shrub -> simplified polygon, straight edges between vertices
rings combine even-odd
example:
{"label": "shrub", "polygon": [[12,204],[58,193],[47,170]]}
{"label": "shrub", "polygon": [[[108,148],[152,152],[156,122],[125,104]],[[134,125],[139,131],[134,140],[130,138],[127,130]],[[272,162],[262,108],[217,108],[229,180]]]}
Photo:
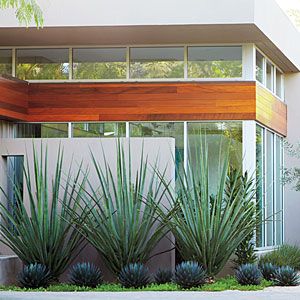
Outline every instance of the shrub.
{"label": "shrub", "polygon": [[259,259],[259,264],[266,263],[272,263],[273,265],[280,266],[290,266],[296,270],[300,270],[300,248],[296,246],[286,245],[282,245],[275,250],[266,254]]}
{"label": "shrub", "polygon": [[172,270],[166,269],[158,269],[154,276],[155,282],[158,284],[163,284],[172,282],[173,273]]}
{"label": "shrub", "polygon": [[296,270],[293,268],[289,266],[283,266],[281,267],[280,267],[276,270],[274,279],[273,280],[276,285],[283,286],[295,286],[299,284],[299,276]]}
{"label": "shrub", "polygon": [[69,275],[69,279],[70,283],[78,286],[95,287],[102,283],[103,279],[102,277],[102,273],[98,267],[93,264],[84,262],[85,263],[79,263],[73,266],[70,271]]}
{"label": "shrub", "polygon": [[237,268],[241,265],[246,264],[253,264],[256,262],[257,258],[255,251],[255,246],[253,242],[253,234],[250,234],[246,239],[242,241],[242,242],[237,248],[235,252],[236,257],[233,261],[235,268]]}
{"label": "shrub", "polygon": [[259,268],[262,274],[263,278],[269,281],[272,281],[274,279],[276,271],[277,271],[278,267],[273,265],[274,264],[268,263],[261,263],[259,266]]}
{"label": "shrub", "polygon": [[[170,219],[169,225],[176,240],[177,249],[184,260],[192,260],[201,263],[207,271],[209,276],[213,276],[219,273],[234,252],[240,244],[249,234],[255,230],[257,223],[255,215],[257,211],[253,202],[254,192],[253,180],[248,178],[247,174],[243,175],[241,170],[235,172],[234,176],[230,177],[229,170],[229,159],[228,150],[220,151],[226,156],[219,159],[221,162],[219,176],[213,179],[214,183],[210,182],[208,151],[206,146],[198,146],[195,161],[188,161],[188,165],[187,170],[181,169],[178,173],[175,192],[166,181],[164,184],[167,188],[168,194],[174,213]],[[216,193],[211,196],[211,185],[216,186]],[[162,174],[160,179],[164,182]]]}
{"label": "shrub", "polygon": [[190,261],[186,261],[188,262],[183,262],[180,264],[176,266],[174,276],[174,282],[182,288],[187,289],[195,287],[199,287],[201,286],[206,282],[207,276],[206,270],[196,262]]}
{"label": "shrub", "polygon": [[51,282],[51,276],[50,272],[47,268],[47,267],[41,264],[36,263],[34,264],[30,264],[24,267],[17,277],[17,279],[21,287],[28,288],[37,288],[44,287],[44,288],[49,286]]}
{"label": "shrub", "polygon": [[[0,203],[0,214],[1,220],[0,224],[1,236],[0,240],[6,245],[12,249],[25,265],[29,265],[33,263],[38,263],[46,266],[54,278],[58,278],[66,269],[74,258],[80,251],[83,241],[81,234],[75,229],[68,211],[75,210],[81,197],[83,183],[84,179],[80,179],[81,171],[79,167],[75,180],[71,175],[71,169],[67,173],[66,178],[63,178],[63,154],[60,148],[58,151],[56,161],[50,161],[56,166],[54,178],[49,178],[48,169],[48,158],[47,151],[41,144],[40,149],[41,154],[38,154],[33,144],[33,159],[31,163],[28,159],[23,168],[24,184],[24,193],[28,195],[29,203],[24,203],[23,198],[23,186],[12,181],[14,193],[14,197],[6,194],[3,188],[0,188],[6,197],[9,204],[8,207],[2,200]],[[80,218],[78,222],[83,222]],[[12,206],[14,209],[7,208]]]}
{"label": "shrub", "polygon": [[146,268],[143,264],[139,263],[134,263],[126,266],[122,269],[119,275],[119,281],[122,286],[126,288],[141,288],[146,286],[151,282],[149,273],[148,268]]}
{"label": "shrub", "polygon": [[243,264],[245,265],[241,265],[236,271],[236,278],[239,284],[244,285],[258,285],[261,283],[262,279],[262,274],[258,267],[254,264]]}
{"label": "shrub", "polygon": [[[82,233],[86,238],[98,251],[101,255],[109,269],[115,274],[119,274],[123,267],[130,263],[139,262],[144,263],[150,258],[150,254],[157,244],[165,235],[169,229],[167,225],[169,216],[159,213],[162,209],[160,204],[163,198],[163,185],[158,178],[155,171],[156,166],[149,168],[147,159],[142,152],[139,158],[138,170],[133,175],[131,169],[132,164],[131,159],[130,146],[128,156],[124,152],[124,147],[120,140],[117,145],[117,157],[115,165],[108,163],[103,152],[102,152],[104,163],[97,161],[96,157],[92,154],[92,159],[99,186],[89,183],[90,192],[88,192],[84,198],[78,216],[78,211],[72,211],[74,222],[79,226]],[[76,223],[80,216],[83,215],[85,220],[84,225],[80,222]],[[115,178],[112,174],[116,174]]]}

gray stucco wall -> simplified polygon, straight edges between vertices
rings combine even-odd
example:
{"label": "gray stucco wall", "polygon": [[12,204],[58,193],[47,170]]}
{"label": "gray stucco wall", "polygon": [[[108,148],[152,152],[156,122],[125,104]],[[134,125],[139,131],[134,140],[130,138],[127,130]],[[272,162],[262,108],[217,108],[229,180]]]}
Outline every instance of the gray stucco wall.
{"label": "gray stucco wall", "polygon": [[[295,144],[300,142],[300,74],[292,74],[290,75],[286,75],[286,84],[285,88],[286,92],[286,100],[288,107],[288,132],[287,139],[289,143]],[[285,223],[285,240],[287,243],[300,245],[300,234],[299,230],[300,226],[300,193],[293,190],[291,186],[285,186],[285,209],[284,213]],[[300,166],[300,161],[290,156],[285,153],[285,166],[289,168],[289,167]]]}

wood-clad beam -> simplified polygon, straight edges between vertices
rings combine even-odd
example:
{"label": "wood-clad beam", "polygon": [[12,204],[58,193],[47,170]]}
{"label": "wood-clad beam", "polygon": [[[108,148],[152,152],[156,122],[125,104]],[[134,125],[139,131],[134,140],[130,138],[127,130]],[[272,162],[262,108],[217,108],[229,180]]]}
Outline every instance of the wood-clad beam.
{"label": "wood-clad beam", "polygon": [[123,121],[167,121],[212,120],[255,120],[283,135],[287,134],[286,105],[266,89],[254,82],[246,81],[179,82],[117,83],[32,83],[4,78],[0,78],[0,118],[22,121],[37,122]]}

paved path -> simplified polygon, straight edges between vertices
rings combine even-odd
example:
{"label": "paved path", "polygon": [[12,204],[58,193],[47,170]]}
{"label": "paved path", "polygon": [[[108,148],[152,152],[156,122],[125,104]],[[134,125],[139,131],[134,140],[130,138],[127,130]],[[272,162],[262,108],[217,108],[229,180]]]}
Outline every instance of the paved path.
{"label": "paved path", "polygon": [[300,300],[300,287],[288,287],[284,288],[276,287],[268,288],[262,291],[248,292],[235,291],[215,292],[97,292],[79,292],[73,293],[65,292],[61,293],[51,292],[0,292],[0,300]]}

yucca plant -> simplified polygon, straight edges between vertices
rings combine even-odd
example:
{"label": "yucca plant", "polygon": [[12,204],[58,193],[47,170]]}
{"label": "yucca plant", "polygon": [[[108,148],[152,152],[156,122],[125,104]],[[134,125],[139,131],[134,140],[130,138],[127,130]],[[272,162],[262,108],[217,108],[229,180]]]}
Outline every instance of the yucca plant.
{"label": "yucca plant", "polygon": [[[80,167],[75,174],[75,178],[72,179],[71,166],[63,180],[63,151],[59,148],[56,161],[50,163],[56,164],[54,178],[49,177],[48,170],[48,153],[41,143],[39,155],[33,144],[33,161],[26,160],[23,168],[24,186],[24,193],[27,197],[23,199],[23,187],[16,183],[12,182],[15,198],[18,205],[14,206],[14,199],[5,194],[5,191],[1,187],[1,191],[6,195],[8,206],[1,201],[0,206],[1,224],[0,222],[1,235],[0,240],[11,249],[23,262],[26,265],[37,263],[44,265],[51,272],[51,276],[56,280],[63,273],[80,250],[83,242],[83,238],[77,230],[74,230],[68,210],[76,210],[81,196],[82,189],[85,179],[82,177]],[[9,206],[15,209],[8,209]]]}
{"label": "yucca plant", "polygon": [[80,222],[77,224],[85,238],[99,251],[107,266],[115,275],[119,274],[123,267],[131,263],[144,263],[150,258],[150,254],[160,240],[164,237],[168,230],[167,225],[171,212],[163,215],[161,212],[162,208],[161,202],[164,196],[164,186],[155,173],[156,166],[149,167],[147,158],[142,151],[136,173],[132,174],[132,167],[130,147],[126,157],[124,150],[124,146],[120,140],[116,143],[117,157],[116,162],[110,163],[106,160],[105,154],[102,149],[102,156],[104,163],[100,163],[94,153],[91,153],[93,163],[99,185],[89,183],[89,188],[81,206],[79,213],[72,210],[72,212],[75,224],[80,216],[84,215],[84,225]]}
{"label": "yucca plant", "polygon": [[[220,169],[217,187],[217,191],[215,195],[210,195],[209,163],[207,145],[202,143],[194,157],[194,161],[189,160],[187,169],[178,171],[177,182],[177,194],[167,184],[165,184],[172,207],[180,207],[174,210],[174,214],[169,223],[171,230],[175,237],[178,250],[184,260],[191,260],[199,262],[207,271],[209,276],[214,276],[222,269],[230,257],[243,240],[255,230],[256,224],[255,212],[253,180],[243,175],[241,170],[237,170],[233,177],[228,175],[230,171],[229,164],[229,154],[227,148]],[[159,178],[164,182],[163,176]]]}

